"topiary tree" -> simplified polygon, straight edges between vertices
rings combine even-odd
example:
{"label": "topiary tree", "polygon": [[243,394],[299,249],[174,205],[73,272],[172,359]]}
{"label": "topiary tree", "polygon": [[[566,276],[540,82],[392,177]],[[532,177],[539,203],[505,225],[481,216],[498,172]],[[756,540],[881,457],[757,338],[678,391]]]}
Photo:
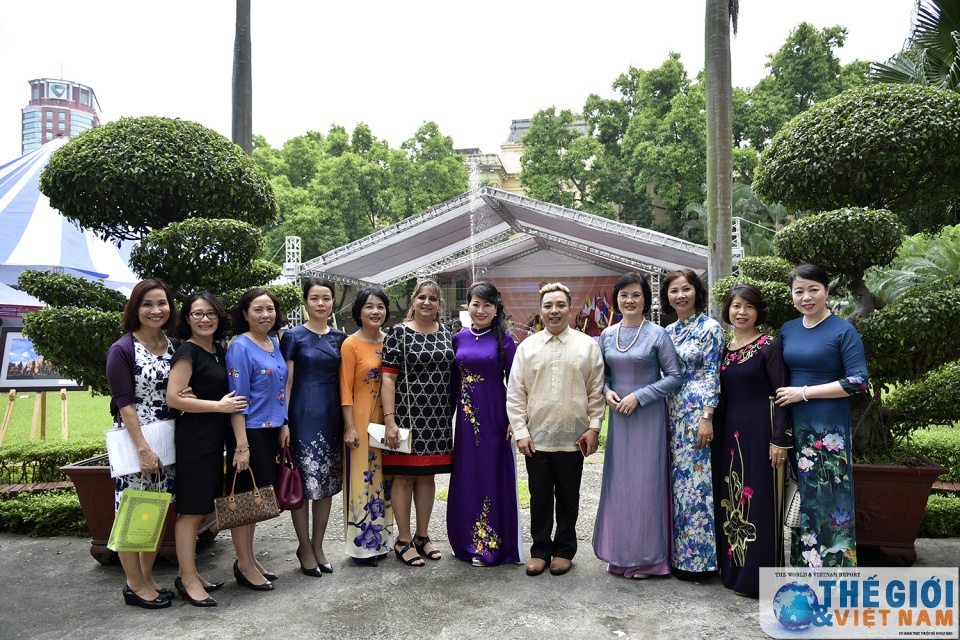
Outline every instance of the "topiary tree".
{"label": "topiary tree", "polygon": [[[881,455],[912,428],[954,419],[960,412],[960,397],[942,392],[944,383],[960,367],[960,333],[953,327],[960,314],[960,276],[949,277],[917,287],[886,306],[865,284],[862,276],[868,268],[889,264],[902,241],[904,225],[933,230],[949,218],[960,194],[960,95],[928,87],[881,85],[852,90],[819,104],[789,122],[761,156],[754,187],[766,201],[782,203],[793,208],[828,211],[799,220],[778,233],[774,245],[779,256],[790,263],[815,262],[838,277],[830,290],[848,290],[856,301],[856,309],[850,316],[864,341],[873,393],[852,397],[855,451],[861,456]],[[792,303],[781,272],[770,285],[771,306]]]}
{"label": "topiary tree", "polygon": [[40,190],[49,197],[51,205],[73,222],[107,239],[138,239],[150,231],[190,218],[231,218],[262,226],[272,221],[279,212],[267,177],[251,158],[221,134],[193,122],[161,117],[126,118],[86,131],[52,154],[40,178]]}
{"label": "topiary tree", "polygon": [[[70,220],[113,240],[143,238],[131,255],[131,265],[140,278],[159,277],[167,281],[181,297],[192,291],[207,290],[222,293],[226,304],[234,304],[240,291],[272,281],[280,273],[277,266],[257,258],[264,243],[257,225],[269,223],[278,213],[270,185],[250,158],[220,134],[194,123],[164,118],[127,118],[83,133],[55,152],[41,176],[41,189]],[[120,323],[126,297],[101,285],[65,275],[27,271],[20,277],[20,287],[51,306],[24,317],[24,332],[44,357],[73,379],[91,386],[96,393],[109,393],[104,371],[107,348],[122,334]],[[300,298],[295,287],[276,288],[285,306]]]}

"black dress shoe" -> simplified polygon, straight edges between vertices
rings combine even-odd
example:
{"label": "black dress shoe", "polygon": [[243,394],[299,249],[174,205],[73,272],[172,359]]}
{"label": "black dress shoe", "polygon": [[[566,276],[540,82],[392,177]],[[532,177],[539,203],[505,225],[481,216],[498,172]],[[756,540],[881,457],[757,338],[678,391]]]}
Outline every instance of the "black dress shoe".
{"label": "black dress shoe", "polygon": [[237,583],[250,589],[259,591],[274,590],[274,585],[269,580],[260,584],[253,584],[243,575],[238,566],[238,562],[236,559],[233,568],[234,575]]}
{"label": "black dress shoe", "polygon": [[208,607],[217,606],[217,601],[209,596],[202,600],[198,600],[191,597],[184,586],[180,577],[178,576],[175,580],[174,584],[182,599],[194,606],[199,607]]}
{"label": "black dress shoe", "polygon": [[215,591],[223,587],[225,583],[224,581],[214,582],[209,584],[209,585],[204,587],[207,592]]}
{"label": "black dress shoe", "polygon": [[379,563],[380,556],[373,556],[375,557],[361,558],[353,558],[354,563],[358,565],[363,566],[377,567]]}
{"label": "black dress shoe", "polygon": [[300,554],[299,549],[297,549],[296,554],[302,573],[307,576],[314,577],[322,578],[323,572],[320,566],[314,568],[308,569],[303,566]]}
{"label": "black dress shoe", "polygon": [[272,572],[266,571],[267,572],[262,572],[263,577],[267,579],[269,581],[273,581],[277,580],[279,576],[276,574]]}
{"label": "black dress shoe", "polygon": [[318,567],[321,572],[331,574],[333,573],[333,568],[331,563],[324,564],[319,564]]}
{"label": "black dress shoe", "polygon": [[126,584],[122,591],[125,603],[126,605],[136,606],[147,609],[156,609],[171,607],[171,599],[160,596],[153,600],[147,600],[139,596],[128,587]]}
{"label": "black dress shoe", "polygon": [[157,591],[160,596],[169,599],[167,600],[172,600],[176,594],[171,590],[167,588],[161,588],[157,590]]}

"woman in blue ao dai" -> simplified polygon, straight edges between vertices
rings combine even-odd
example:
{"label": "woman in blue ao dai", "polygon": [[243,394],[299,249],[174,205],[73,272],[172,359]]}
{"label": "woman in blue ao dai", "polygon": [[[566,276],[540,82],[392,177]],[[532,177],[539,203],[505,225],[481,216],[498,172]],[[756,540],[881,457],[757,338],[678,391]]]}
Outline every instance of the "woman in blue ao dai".
{"label": "woman in blue ao dai", "polygon": [[868,378],[864,347],[855,327],[849,322],[831,314],[826,304],[830,281],[828,275],[817,265],[802,264],[790,274],[790,283],[794,304],[803,316],[783,324],[780,335],[784,359],[790,372],[789,386],[778,388],[776,404],[790,407],[796,443],[794,450],[801,504],[801,535],[792,542],[791,561],[794,566],[824,567],[857,566],[852,451],[850,396],[867,392]]}
{"label": "woman in blue ao dai", "polygon": [[671,569],[669,556],[671,521],[667,436],[667,409],[665,400],[681,383],[679,362],[673,342],[664,330],[644,317],[651,307],[651,289],[646,277],[632,272],[621,277],[613,289],[614,307],[623,317],[621,322],[604,330],[599,338],[605,367],[605,399],[610,408],[600,497],[593,539],[595,555],[608,563],[607,571],[629,578],[643,579],[653,575],[668,575]]}
{"label": "woman in blue ao dai", "polygon": [[[296,554],[304,575],[319,577],[334,570],[323,552],[323,542],[331,509],[332,497],[342,490],[343,446],[343,416],[340,404],[339,377],[342,344],[347,335],[329,325],[328,320],[334,304],[334,285],[330,282],[311,277],[303,284],[303,300],[308,316],[306,323],[286,331],[279,344],[288,368],[286,396],[288,401],[291,453],[301,475],[305,499],[302,508],[290,512],[299,544]],[[309,523],[311,514],[313,519],[312,532]]]}
{"label": "woman in blue ao dai", "polygon": [[452,389],[457,398],[455,441],[447,511],[447,532],[454,556],[478,566],[523,562],[516,474],[516,454],[512,445],[506,409],[506,382],[517,349],[507,327],[501,296],[492,284],[478,281],[466,293],[472,325],[453,336],[455,363],[452,374]]}
{"label": "woman in blue ao dai", "polygon": [[665,328],[676,346],[680,362],[682,384],[669,401],[670,439],[670,463],[673,523],[672,565],[678,578],[692,580],[707,578],[718,569],[716,551],[711,455],[710,445],[713,439],[713,412],[719,401],[719,365],[725,337],[719,323],[706,315],[707,296],[704,285],[691,269],[670,272],[662,281],[660,293],[662,309],[666,312],[676,311],[678,320]]}

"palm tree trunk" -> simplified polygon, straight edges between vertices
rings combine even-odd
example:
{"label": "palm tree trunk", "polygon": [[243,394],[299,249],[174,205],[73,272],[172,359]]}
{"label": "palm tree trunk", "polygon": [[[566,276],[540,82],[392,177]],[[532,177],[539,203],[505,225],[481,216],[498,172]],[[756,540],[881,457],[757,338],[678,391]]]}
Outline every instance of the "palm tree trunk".
{"label": "palm tree trunk", "polygon": [[251,40],[250,36],[251,26],[251,0],[236,0],[236,21],[234,51],[232,89],[232,141],[243,149],[248,155],[252,155],[252,85]]}
{"label": "palm tree trunk", "polygon": [[[731,16],[736,19],[736,0],[706,0],[705,41],[706,113],[707,146],[708,280],[710,291],[718,280],[732,274],[732,85],[730,43]],[[719,317],[720,301],[711,299],[710,316]]]}

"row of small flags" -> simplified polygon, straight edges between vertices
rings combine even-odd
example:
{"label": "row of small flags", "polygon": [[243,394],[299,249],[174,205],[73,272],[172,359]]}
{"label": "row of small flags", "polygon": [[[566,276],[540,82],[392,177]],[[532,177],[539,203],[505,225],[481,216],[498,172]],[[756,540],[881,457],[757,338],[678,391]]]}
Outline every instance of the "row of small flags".
{"label": "row of small flags", "polygon": [[588,293],[585,300],[581,315],[582,320],[585,324],[588,321],[597,327],[602,328],[618,322],[622,319],[622,315],[614,311],[612,304],[609,303],[605,293],[595,294],[591,297]]}

